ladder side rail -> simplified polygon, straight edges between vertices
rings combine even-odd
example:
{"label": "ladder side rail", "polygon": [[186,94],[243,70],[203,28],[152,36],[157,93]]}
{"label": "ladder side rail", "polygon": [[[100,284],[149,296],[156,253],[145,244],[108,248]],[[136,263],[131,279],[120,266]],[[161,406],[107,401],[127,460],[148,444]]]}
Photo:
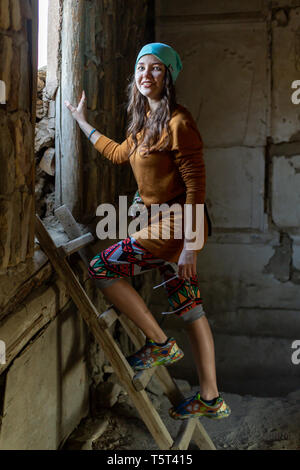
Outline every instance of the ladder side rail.
{"label": "ladder side rail", "polygon": [[118,346],[114,340],[108,329],[103,330],[98,321],[99,313],[85,292],[77,278],[65,258],[61,258],[52,239],[38,216],[36,216],[36,231],[38,239],[42,247],[58,274],[66,284],[72,298],[78,308],[80,313],[102,348],[105,354],[115,371],[120,381],[124,386],[142,418],[160,449],[170,449],[174,441],[145,391],[136,392],[132,381],[134,373]]}

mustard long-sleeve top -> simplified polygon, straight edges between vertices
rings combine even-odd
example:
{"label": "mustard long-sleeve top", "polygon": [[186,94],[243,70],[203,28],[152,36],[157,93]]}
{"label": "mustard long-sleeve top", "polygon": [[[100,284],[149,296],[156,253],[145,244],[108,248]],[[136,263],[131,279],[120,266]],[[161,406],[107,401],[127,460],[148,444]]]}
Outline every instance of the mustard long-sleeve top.
{"label": "mustard long-sleeve top", "polygon": [[[153,151],[145,157],[138,149],[129,157],[130,150],[134,144],[130,135],[123,143],[119,144],[102,134],[93,146],[105,157],[116,164],[130,163],[133,172],[137,183],[139,193],[148,211],[148,225],[131,234],[140,244],[158,258],[173,262],[177,262],[183,247],[184,237],[184,213],[183,208],[184,204],[205,204],[205,166],[203,156],[203,141],[191,114],[183,105],[178,105],[172,114],[169,124],[171,135],[171,141],[167,149],[160,151]],[[170,223],[162,222],[162,216],[151,216],[151,204],[178,203],[181,207],[169,219]],[[208,220],[205,212],[204,223],[204,244],[206,243],[208,232]],[[183,234],[181,238],[174,238],[175,229],[181,227]],[[164,133],[160,139],[164,139]]]}

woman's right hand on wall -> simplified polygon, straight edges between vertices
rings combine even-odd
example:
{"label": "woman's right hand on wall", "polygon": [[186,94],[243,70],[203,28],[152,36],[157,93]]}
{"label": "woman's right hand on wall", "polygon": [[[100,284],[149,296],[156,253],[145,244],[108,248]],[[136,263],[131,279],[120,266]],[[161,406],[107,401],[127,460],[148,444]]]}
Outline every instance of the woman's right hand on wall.
{"label": "woman's right hand on wall", "polygon": [[66,106],[70,111],[72,113],[72,117],[76,120],[79,126],[83,132],[93,145],[94,145],[101,135],[99,131],[95,130],[95,128],[88,123],[86,117],[86,98],[84,90],[83,90],[80,102],[76,108],[69,103],[66,99],[64,102]]}
{"label": "woman's right hand on wall", "polygon": [[66,106],[70,111],[72,113],[72,117],[79,123],[82,123],[87,122],[86,115],[86,98],[84,90],[83,90],[81,99],[76,109],[71,103],[70,105],[69,101],[65,100],[64,102]]}

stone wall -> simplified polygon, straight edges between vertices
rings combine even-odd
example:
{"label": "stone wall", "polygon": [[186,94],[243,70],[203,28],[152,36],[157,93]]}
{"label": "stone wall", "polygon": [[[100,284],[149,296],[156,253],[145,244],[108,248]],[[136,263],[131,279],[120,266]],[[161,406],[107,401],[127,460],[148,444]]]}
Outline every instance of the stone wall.
{"label": "stone wall", "polygon": [[[188,107],[196,120],[203,139],[207,178],[206,199],[213,226],[213,235],[198,258],[198,271],[204,307],[215,335],[218,382],[221,389],[239,393],[283,395],[298,387],[300,370],[291,360],[293,341],[299,337],[300,312],[299,277],[300,256],[299,169],[300,162],[299,107],[291,102],[292,81],[299,79],[299,55],[300,1],[208,1],[197,2],[190,0],[184,2],[156,0],[156,40],[171,44],[179,53],[183,62],[183,69],[176,82],[179,102]],[[181,336],[186,358],[174,367],[178,376],[196,384],[197,377],[195,368],[188,366],[191,362],[186,336]],[[179,327],[177,320],[169,318],[168,326],[175,337]]]}
{"label": "stone wall", "polygon": [[38,70],[38,82],[37,119],[35,129],[35,156],[36,164],[35,185],[36,207],[36,212],[42,220],[53,214],[55,199],[55,109],[55,100],[47,98],[47,90],[46,86],[47,74],[47,67],[45,66]]}

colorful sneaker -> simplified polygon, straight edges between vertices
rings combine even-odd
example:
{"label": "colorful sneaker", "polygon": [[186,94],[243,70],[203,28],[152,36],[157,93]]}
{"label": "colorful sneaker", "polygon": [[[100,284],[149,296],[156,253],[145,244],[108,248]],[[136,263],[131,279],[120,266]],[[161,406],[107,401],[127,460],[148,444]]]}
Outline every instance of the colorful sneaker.
{"label": "colorful sneaker", "polygon": [[225,403],[224,399],[220,396],[218,397],[213,405],[209,405],[202,401],[199,391],[195,395],[184,400],[178,405],[169,409],[169,414],[172,418],[177,419],[185,419],[193,417],[198,417],[205,416],[212,419],[220,419],[228,417],[231,413],[230,407]]}
{"label": "colorful sneaker", "polygon": [[147,339],[146,344],[139,350],[134,354],[126,358],[127,359],[131,367],[136,371],[147,369],[155,366],[162,365],[168,365],[172,363],[176,362],[181,359],[184,355],[183,351],[179,348],[174,338],[170,337],[167,341],[165,345],[161,346],[156,343],[151,339]]}

